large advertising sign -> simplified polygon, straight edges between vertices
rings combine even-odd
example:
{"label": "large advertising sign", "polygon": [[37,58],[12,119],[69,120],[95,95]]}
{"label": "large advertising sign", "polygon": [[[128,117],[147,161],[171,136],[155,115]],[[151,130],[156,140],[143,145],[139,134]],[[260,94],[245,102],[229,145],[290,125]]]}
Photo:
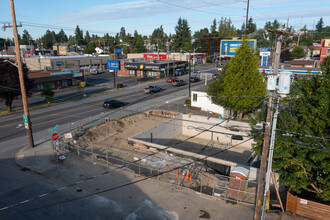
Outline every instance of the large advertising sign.
{"label": "large advertising sign", "polygon": [[[153,59],[158,59],[158,54],[144,54],[144,58],[148,59],[146,60]],[[159,59],[162,60],[166,60],[167,59],[167,55],[165,54],[159,54]]]}
{"label": "large advertising sign", "polygon": [[116,71],[117,70],[121,69],[120,68],[119,62],[120,61],[116,60],[116,66],[114,61],[115,60],[108,60],[108,64],[107,62],[108,68],[110,70],[115,70],[115,65],[116,67]]}
{"label": "large advertising sign", "polygon": [[[220,49],[220,56],[223,57],[231,57],[235,56],[236,52],[236,51],[241,45],[243,41],[244,40],[221,40]],[[249,43],[250,47],[254,50],[256,47],[256,40],[254,39],[249,39],[247,40]]]}

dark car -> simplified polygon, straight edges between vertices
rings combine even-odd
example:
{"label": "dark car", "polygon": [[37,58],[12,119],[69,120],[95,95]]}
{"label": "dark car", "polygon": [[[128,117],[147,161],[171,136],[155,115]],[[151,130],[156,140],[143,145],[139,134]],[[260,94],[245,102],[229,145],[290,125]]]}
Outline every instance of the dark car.
{"label": "dark car", "polygon": [[126,104],[120,101],[111,99],[108,99],[104,101],[103,107],[106,108],[114,108],[121,107],[125,105]]}
{"label": "dark car", "polygon": [[200,78],[195,76],[191,76],[193,77],[190,77],[190,82],[199,82],[200,80]]}
{"label": "dark car", "polygon": [[161,87],[157,85],[152,85],[146,88],[144,88],[145,95],[146,94],[152,93],[150,94],[154,93],[159,92],[163,90],[162,87]]}
{"label": "dark car", "polygon": [[172,86],[181,86],[186,84],[186,82],[185,81],[180,79],[181,80],[176,80],[172,82]]}

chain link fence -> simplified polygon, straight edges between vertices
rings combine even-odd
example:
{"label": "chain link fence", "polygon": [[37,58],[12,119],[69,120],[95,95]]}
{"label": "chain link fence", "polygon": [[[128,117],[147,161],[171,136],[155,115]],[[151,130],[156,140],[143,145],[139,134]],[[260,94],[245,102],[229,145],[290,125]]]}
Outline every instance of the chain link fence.
{"label": "chain link fence", "polygon": [[60,143],[60,150],[63,152],[67,151],[74,152],[79,157],[87,157],[94,163],[98,163],[106,166],[110,166],[127,170],[141,176],[152,178],[160,181],[165,182],[181,187],[189,188],[199,193],[211,196],[222,200],[253,205],[255,204],[257,182],[218,174],[213,172],[208,172],[209,169],[204,165],[200,163],[190,162],[192,160],[178,156],[171,155],[177,159],[177,161],[186,161],[186,165],[166,166],[153,167],[146,165],[147,156],[143,158],[141,155],[130,154],[130,158],[134,158],[135,161],[129,161],[122,158],[110,155],[109,151],[107,150],[103,153],[93,148],[89,149],[82,148],[79,143],[74,146],[62,139]]}

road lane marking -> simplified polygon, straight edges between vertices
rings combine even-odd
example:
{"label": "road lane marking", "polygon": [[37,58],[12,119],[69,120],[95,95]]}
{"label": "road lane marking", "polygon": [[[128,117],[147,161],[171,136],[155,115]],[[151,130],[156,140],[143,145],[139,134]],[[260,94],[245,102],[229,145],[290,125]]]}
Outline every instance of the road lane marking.
{"label": "road lane marking", "polygon": [[[85,104],[85,106],[82,106],[65,110],[53,113],[47,114],[48,115],[43,115],[31,118],[31,121],[34,120],[38,119],[55,115],[63,113],[80,109],[85,108],[92,106],[98,106],[104,102],[98,102],[94,104]],[[118,98],[118,100],[122,100],[122,99],[131,97],[139,95],[144,94],[144,92],[139,92],[141,93],[135,93],[121,97]],[[0,125],[0,128],[13,125],[22,123],[22,121],[15,121],[17,122],[7,123],[9,124]]]}

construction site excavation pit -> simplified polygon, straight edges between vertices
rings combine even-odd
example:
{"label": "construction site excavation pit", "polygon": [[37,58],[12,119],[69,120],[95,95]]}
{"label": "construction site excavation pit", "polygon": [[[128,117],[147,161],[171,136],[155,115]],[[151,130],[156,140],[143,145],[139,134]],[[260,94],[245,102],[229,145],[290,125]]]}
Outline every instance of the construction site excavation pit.
{"label": "construction site excavation pit", "polygon": [[[250,166],[249,162],[253,156],[251,148],[253,141],[249,135],[250,127],[248,123],[236,121],[224,121],[220,119],[190,114],[181,114],[176,112],[157,110],[153,110],[110,121],[89,129],[81,136],[66,140],[66,148],[81,154],[86,155],[95,162],[127,168],[141,176],[152,177],[159,180],[182,186],[188,187],[199,192],[221,198],[253,204],[255,199],[256,181],[258,169]],[[242,173],[246,175],[241,178]]]}

